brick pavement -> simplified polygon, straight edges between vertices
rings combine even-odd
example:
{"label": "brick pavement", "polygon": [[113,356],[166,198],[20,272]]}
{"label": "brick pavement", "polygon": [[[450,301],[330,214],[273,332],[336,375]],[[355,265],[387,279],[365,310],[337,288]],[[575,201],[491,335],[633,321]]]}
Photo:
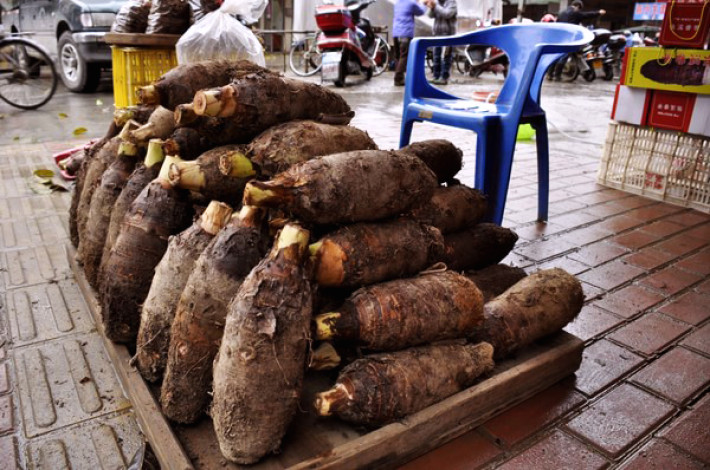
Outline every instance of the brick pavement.
{"label": "brick pavement", "polygon": [[[706,468],[710,465],[709,400],[710,341],[710,215],[596,185],[595,178],[604,138],[605,116],[589,124],[590,134],[565,135],[551,131],[550,219],[547,224],[536,223],[536,168],[534,144],[519,143],[504,224],[521,236],[514,251],[505,261],[528,270],[558,266],[580,276],[587,299],[579,318],[565,329],[586,341],[583,363],[575,376],[565,380],[455,440],[405,465],[404,469],[545,468],[595,469],[600,468]],[[67,238],[67,194],[36,195],[25,184],[32,168],[51,165],[48,155],[77,141],[0,146],[0,292],[0,458],[6,468],[29,468],[44,463],[58,469],[68,462],[92,468],[128,461],[137,446],[139,435],[129,406],[95,340],[96,335],[60,248]],[[359,108],[353,124],[367,131],[383,149],[397,146],[399,108],[396,103]],[[466,158],[461,180],[471,183],[475,142],[470,133],[434,126],[415,126],[414,139],[447,137],[463,148]]]}

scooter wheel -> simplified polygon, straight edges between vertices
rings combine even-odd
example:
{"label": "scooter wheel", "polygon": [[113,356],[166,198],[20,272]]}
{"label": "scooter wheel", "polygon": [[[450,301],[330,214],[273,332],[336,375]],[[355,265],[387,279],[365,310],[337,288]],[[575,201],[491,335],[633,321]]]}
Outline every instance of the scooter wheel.
{"label": "scooter wheel", "polygon": [[611,81],[614,77],[614,69],[613,65],[609,64],[605,64],[603,67],[603,71],[604,75],[603,74],[603,79],[607,81]]}
{"label": "scooter wheel", "polygon": [[585,81],[590,82],[594,81],[596,77],[595,71],[592,69],[583,72],[582,75]]}

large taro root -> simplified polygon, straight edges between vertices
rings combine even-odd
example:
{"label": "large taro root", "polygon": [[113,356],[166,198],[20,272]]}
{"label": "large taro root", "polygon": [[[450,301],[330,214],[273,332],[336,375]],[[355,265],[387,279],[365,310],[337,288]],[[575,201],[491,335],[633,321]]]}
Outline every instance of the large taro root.
{"label": "large taro root", "polygon": [[160,105],[173,111],[179,105],[192,102],[195,94],[200,90],[228,85],[233,80],[239,79],[248,74],[254,73],[269,74],[274,73],[248,60],[233,61],[223,60],[210,60],[201,62],[179,65],[167,72],[152,84],[139,89],[138,94],[139,100],[144,104]]}
{"label": "large taro root", "polygon": [[487,341],[495,347],[495,358],[505,358],[537,340],[560,330],[575,318],[582,308],[584,296],[580,280],[560,268],[553,268],[536,272],[524,278],[503,293],[486,304],[484,308],[484,321],[481,327],[472,337],[477,341]]}
{"label": "large taro root", "polygon": [[469,279],[473,281],[482,292],[485,303],[500,295],[519,281],[527,276],[526,272],[521,268],[511,266],[503,264],[494,264],[479,270],[464,273]]}
{"label": "large taro root", "polygon": [[267,454],[278,450],[282,439],[298,408],[310,338],[309,329],[312,312],[311,288],[306,266],[308,251],[308,232],[295,225],[288,224],[282,230],[269,255],[253,269],[242,285],[230,306],[223,338],[214,367],[214,400],[211,414],[222,454],[229,460],[242,464],[254,463]]}
{"label": "large taro root", "polygon": [[175,189],[159,177],[145,187],[132,204],[125,216],[117,239],[106,264],[105,277],[102,283],[104,292],[102,298],[102,316],[106,336],[113,341],[123,343],[131,343],[135,341],[140,321],[140,307],[147,296],[154,273],[155,268],[162,258],[167,248],[169,237],[185,229],[191,223],[192,211],[186,191]]}
{"label": "large taro root", "polygon": [[457,271],[481,269],[500,262],[512,251],[518,239],[517,234],[511,230],[491,223],[482,223],[458,232],[445,234],[444,238],[446,247],[444,256],[441,260],[451,269]]}
{"label": "large taro root", "polygon": [[397,278],[409,277],[436,263],[440,258],[444,248],[444,239],[438,229],[415,221],[401,218],[393,221],[366,223],[360,223],[346,226],[328,234],[310,247],[313,256],[315,278],[319,285],[330,287],[358,287]]}
{"label": "large taro root", "polygon": [[401,148],[400,151],[405,152],[409,152],[421,159],[429,166],[436,175],[439,183],[448,183],[453,181],[456,174],[461,170],[463,162],[463,152],[449,141],[442,139],[433,139],[413,143]]}
{"label": "large taro root", "polygon": [[394,352],[375,354],[356,360],[342,370],[334,387],[317,395],[314,405],[318,414],[324,416],[335,415],[344,420],[361,425],[376,426],[387,424],[423,409],[473,385],[477,378],[493,369],[493,348],[489,343],[469,344],[456,342],[422,346]]}
{"label": "large taro root", "polygon": [[444,234],[457,232],[475,225],[481,221],[487,212],[487,204],[485,196],[479,191],[461,184],[436,188],[431,198],[427,201],[411,210],[407,216],[426,224],[436,227]]}
{"label": "large taro root", "polygon": [[148,381],[155,382],[161,378],[166,363],[171,327],[180,296],[198,258],[213,238],[227,222],[233,210],[227,205],[213,200],[192,226],[170,239],[166,253],[156,268],[149,292],[142,308],[134,361],[142,376]]}
{"label": "large taro root", "polygon": [[244,194],[244,204],[279,208],[290,212],[300,220],[310,223],[322,224],[351,223],[361,221],[370,221],[394,217],[414,206],[428,200],[436,187],[436,178],[433,172],[418,158],[410,154],[396,151],[364,150],[322,156],[296,165],[266,181],[253,181],[247,184]]}
{"label": "large taro root", "polygon": [[441,340],[462,338],[473,334],[483,321],[483,299],[481,293],[474,283],[464,276],[450,271],[423,273],[416,277],[390,281],[365,287],[356,291],[337,311],[323,313],[315,317],[317,340],[342,340],[352,342],[366,349],[379,351],[394,350]]}
{"label": "large taro root", "polygon": [[319,156],[356,150],[375,150],[377,146],[367,133],[352,126],[327,124],[315,121],[299,120],[285,123],[271,127],[252,140],[247,149],[247,153],[252,162],[258,166],[260,175],[270,177],[287,169],[294,164]]}
{"label": "large taro root", "polygon": [[197,260],[178,302],[171,329],[165,374],[162,386],[160,400],[163,412],[172,421],[183,423],[192,423],[201,417],[210,401],[209,393],[212,376],[212,363],[219,347],[230,302],[237,292],[244,279],[268,251],[269,237],[263,223],[264,213],[259,209],[245,205],[240,212],[214,239]]}

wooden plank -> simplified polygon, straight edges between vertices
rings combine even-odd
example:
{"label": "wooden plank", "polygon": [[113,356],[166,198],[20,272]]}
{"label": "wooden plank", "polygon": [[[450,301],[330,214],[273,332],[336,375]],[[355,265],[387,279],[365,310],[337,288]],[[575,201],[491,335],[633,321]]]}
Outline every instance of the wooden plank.
{"label": "wooden plank", "polygon": [[152,47],[159,47],[170,48],[175,46],[181,36],[182,35],[170,34],[140,34],[114,33],[110,32],[105,34],[104,39],[107,44],[119,46]]}
{"label": "wooden plank", "polygon": [[337,469],[390,468],[407,462],[478,426],[494,416],[544,390],[575,371],[581,362],[584,342],[565,331],[528,348],[516,357],[498,364],[490,377],[467,389],[401,421],[370,432],[361,427],[354,427],[336,418],[322,418],[315,416],[311,405],[315,393],[329,388],[334,379],[333,374],[314,374],[307,377],[300,409],[284,439],[281,452],[251,466],[241,466],[230,463],[221,455],[209,416],[192,426],[170,425],[164,417],[154,396],[137,371],[129,365],[129,354],[124,346],[114,344],[103,335],[100,313],[92,290],[74,260],[74,249],[70,245],[68,250],[71,266],[90,307],[122,383],[133,405],[141,425],[163,468],[180,470],[188,468],[209,469],[215,468],[265,470],[326,468]]}
{"label": "wooden plank", "polygon": [[67,256],[74,275],[94,319],[97,329],[103,340],[105,348],[113,364],[125,393],[131,402],[141,429],[151,446],[163,469],[176,470],[186,470],[195,468],[173,433],[169,424],[163,415],[158,404],[146,383],[142,378],[137,370],[129,364],[131,357],[129,352],[125,345],[116,344],[105,337],[100,311],[100,306],[97,301],[94,292],[85,277],[83,271],[76,261],[76,249],[68,242],[66,248]]}

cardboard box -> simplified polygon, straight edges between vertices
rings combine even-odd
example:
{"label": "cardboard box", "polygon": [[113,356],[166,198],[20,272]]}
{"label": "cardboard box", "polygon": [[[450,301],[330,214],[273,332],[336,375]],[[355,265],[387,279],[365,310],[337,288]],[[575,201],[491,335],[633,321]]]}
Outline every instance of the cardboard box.
{"label": "cardboard box", "polygon": [[710,136],[710,96],[664,91],[653,91],[647,122],[649,126],[663,129],[674,130],[686,133],[706,136]]}
{"label": "cardboard box", "polygon": [[627,86],[660,90],[704,94],[710,94],[710,51],[697,49],[667,49],[655,47],[635,47],[625,49],[623,69],[620,83]]}
{"label": "cardboard box", "polygon": [[706,8],[705,0],[672,0],[667,5],[664,16],[659,40],[659,44],[663,46],[690,48],[707,48],[710,25],[710,9]]}
{"label": "cardboard box", "polygon": [[652,91],[647,89],[638,88],[634,88],[622,85],[617,85],[613,105],[611,117],[615,121],[642,126],[646,125],[651,99]]}

